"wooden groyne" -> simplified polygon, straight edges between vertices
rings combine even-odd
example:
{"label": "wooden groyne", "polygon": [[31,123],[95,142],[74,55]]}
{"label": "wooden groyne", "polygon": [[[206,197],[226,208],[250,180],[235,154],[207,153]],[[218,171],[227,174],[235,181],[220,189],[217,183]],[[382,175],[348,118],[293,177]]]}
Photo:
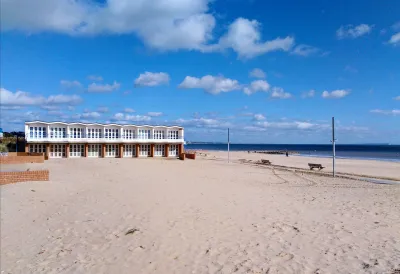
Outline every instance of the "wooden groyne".
{"label": "wooden groyne", "polygon": [[289,155],[294,155],[299,154],[298,152],[294,151],[278,150],[273,151],[269,150],[264,150],[266,151],[248,151],[248,153],[254,153],[267,154],[284,155],[285,155],[287,151]]}

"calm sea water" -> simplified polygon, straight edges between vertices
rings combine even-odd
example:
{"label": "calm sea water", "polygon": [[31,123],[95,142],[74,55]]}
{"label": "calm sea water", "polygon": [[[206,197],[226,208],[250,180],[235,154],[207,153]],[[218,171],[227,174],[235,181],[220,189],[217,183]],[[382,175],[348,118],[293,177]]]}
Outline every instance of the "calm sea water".
{"label": "calm sea water", "polygon": [[[400,162],[400,145],[340,145],[336,145],[336,154],[337,158],[346,158],[369,159],[392,161]],[[295,151],[299,153],[303,156],[326,157],[332,157],[332,145],[314,145],[278,144],[231,144],[230,147],[231,151],[277,150],[284,150]],[[227,144],[188,144],[184,146],[186,149],[201,150],[216,150],[220,151],[227,150]]]}

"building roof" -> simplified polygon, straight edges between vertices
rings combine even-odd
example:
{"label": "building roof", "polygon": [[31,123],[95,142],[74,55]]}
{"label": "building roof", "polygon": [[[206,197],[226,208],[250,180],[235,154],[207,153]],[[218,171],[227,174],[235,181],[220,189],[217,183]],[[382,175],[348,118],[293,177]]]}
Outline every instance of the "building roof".
{"label": "building roof", "polygon": [[35,121],[28,121],[24,123],[28,125],[31,124],[40,123],[49,125],[54,124],[62,124],[67,126],[70,125],[74,125],[93,126],[112,126],[131,127],[157,127],[172,128],[176,128],[183,129],[183,127],[175,125],[173,126],[153,125],[142,125],[124,124],[120,124],[112,123],[108,124],[98,123],[90,123],[74,122],[70,122],[70,123],[54,121],[55,122]]}

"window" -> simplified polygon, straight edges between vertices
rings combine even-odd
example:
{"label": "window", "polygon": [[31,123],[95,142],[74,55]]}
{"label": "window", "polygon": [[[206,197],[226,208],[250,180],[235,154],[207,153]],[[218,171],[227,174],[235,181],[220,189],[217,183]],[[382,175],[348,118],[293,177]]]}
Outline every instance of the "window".
{"label": "window", "polygon": [[155,130],[154,133],[154,139],[165,139],[164,132],[163,130]]}
{"label": "window", "polygon": [[46,127],[43,127],[43,138],[47,138],[47,131]]}
{"label": "window", "polygon": [[178,139],[178,131],[169,131],[168,134],[168,139]]}
{"label": "window", "polygon": [[30,127],[30,138],[33,138],[33,127]]}
{"label": "window", "polygon": [[46,145],[44,144],[30,144],[29,147],[29,152],[34,153],[45,153],[46,151]]}

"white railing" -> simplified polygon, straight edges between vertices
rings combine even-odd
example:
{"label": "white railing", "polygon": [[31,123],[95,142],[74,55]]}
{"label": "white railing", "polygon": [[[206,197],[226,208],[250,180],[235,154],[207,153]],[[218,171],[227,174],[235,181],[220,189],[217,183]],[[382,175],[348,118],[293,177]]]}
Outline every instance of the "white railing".
{"label": "white railing", "polygon": [[77,138],[70,138],[68,137],[64,138],[38,137],[33,137],[27,136],[26,139],[29,142],[38,142],[61,143],[65,142],[68,143],[116,143],[114,142],[123,143],[146,143],[150,142],[155,143],[166,143],[164,142],[173,143],[180,143],[184,142],[184,138],[172,139],[165,138],[163,139],[157,139],[151,138],[136,138],[128,139],[120,137],[118,138],[89,138],[85,137]]}

